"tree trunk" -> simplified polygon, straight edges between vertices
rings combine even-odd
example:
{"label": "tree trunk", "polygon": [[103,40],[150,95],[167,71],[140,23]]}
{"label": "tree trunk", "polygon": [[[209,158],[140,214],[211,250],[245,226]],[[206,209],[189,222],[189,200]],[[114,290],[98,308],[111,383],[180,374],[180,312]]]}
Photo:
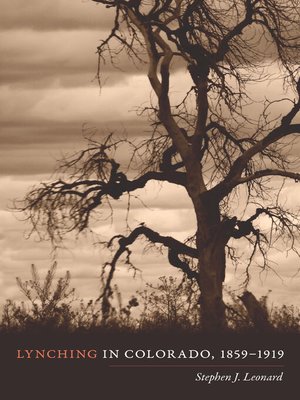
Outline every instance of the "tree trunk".
{"label": "tree trunk", "polygon": [[226,232],[226,225],[222,223],[218,204],[214,199],[203,194],[194,203],[198,226],[196,239],[196,243],[199,254],[198,275],[198,282],[200,290],[200,310],[201,324],[204,331],[209,332],[220,331],[226,328],[225,306],[222,299],[223,285],[226,264],[225,257],[225,246],[228,240],[228,232]]}
{"label": "tree trunk", "polygon": [[245,291],[240,298],[244,305],[253,324],[255,329],[259,331],[269,331],[272,329],[272,325],[269,320],[267,311],[251,292]]}
{"label": "tree trunk", "polygon": [[[205,187],[203,179],[201,167],[195,160],[191,159],[189,167],[187,170],[187,189],[193,203],[197,221],[197,225],[196,244],[199,255],[198,270],[198,283],[200,290],[200,313],[202,329],[206,332],[218,332],[224,330],[227,326],[226,322],[225,307],[223,300],[223,283],[225,276],[226,259],[225,254],[225,247],[230,237],[230,228],[226,220],[222,222],[219,205],[219,200],[215,193],[209,192],[202,189]],[[197,164],[199,168],[196,168]]]}
{"label": "tree trunk", "polygon": [[213,243],[200,251],[199,268],[199,285],[201,294],[200,297],[200,312],[202,329],[206,332],[219,332],[227,328],[225,312],[225,306],[223,300],[223,283],[225,272],[225,247],[220,243]]}

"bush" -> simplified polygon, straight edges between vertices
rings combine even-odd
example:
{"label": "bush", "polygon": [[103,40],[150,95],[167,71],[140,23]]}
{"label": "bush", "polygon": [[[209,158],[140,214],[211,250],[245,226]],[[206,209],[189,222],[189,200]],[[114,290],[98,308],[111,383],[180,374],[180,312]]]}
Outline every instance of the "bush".
{"label": "bush", "polygon": [[[24,282],[17,277],[17,283],[26,300],[20,303],[7,300],[3,310],[1,326],[1,330],[24,330],[28,331],[44,329],[61,330],[67,331],[86,330],[92,331],[99,328],[134,331],[173,330],[201,330],[201,323],[199,309],[199,292],[197,286],[185,279],[178,283],[176,277],[160,277],[159,282],[155,285],[147,283],[145,290],[131,297],[125,307],[122,303],[122,295],[115,284],[111,299],[114,304],[110,305],[108,314],[103,319],[100,300],[85,302],[76,298],[75,289],[70,287],[70,272],[66,273],[64,277],[55,280],[56,268],[55,262],[47,273],[45,278],[42,282],[36,268],[33,264],[31,270],[32,279]],[[300,332],[300,312],[298,308],[290,306],[273,307],[270,311],[267,306],[268,296],[263,296],[258,300],[251,294],[258,306],[267,317],[270,327],[279,332]],[[241,299],[230,288],[226,290],[229,299],[226,306],[226,311],[229,330],[241,332],[255,328]]]}
{"label": "bush", "polygon": [[8,299],[4,307],[1,326],[5,329],[24,330],[40,329],[47,328],[53,329],[62,328],[67,330],[79,328],[89,328],[96,325],[98,321],[99,315],[92,300],[86,304],[81,300],[78,308],[72,307],[76,301],[74,288],[70,288],[70,273],[66,272],[65,276],[58,279],[55,286],[55,276],[57,263],[53,263],[46,275],[44,281],[41,281],[36,267],[32,264],[31,269],[32,280],[23,282],[20,278],[16,278],[18,286],[26,298],[26,302],[17,303]]}

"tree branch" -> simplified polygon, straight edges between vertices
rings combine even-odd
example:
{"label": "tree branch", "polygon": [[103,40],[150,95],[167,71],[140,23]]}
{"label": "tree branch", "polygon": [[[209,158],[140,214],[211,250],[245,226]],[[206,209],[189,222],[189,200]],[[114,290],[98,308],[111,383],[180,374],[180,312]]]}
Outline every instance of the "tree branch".
{"label": "tree branch", "polygon": [[145,40],[149,63],[148,72],[148,77],[152,87],[155,92],[157,96],[160,96],[161,90],[161,84],[159,80],[157,75],[157,71],[159,59],[157,52],[154,46],[153,40],[151,40],[151,36],[148,34],[151,33],[147,29],[130,8],[126,7],[126,11],[131,21],[137,28],[143,36],[144,40]]}
{"label": "tree branch", "polygon": [[198,254],[197,249],[189,246],[169,236],[162,236],[157,232],[143,225],[141,225],[133,230],[128,236],[119,235],[115,236],[108,242],[107,247],[111,247],[115,239],[118,239],[118,243],[119,247],[115,253],[111,262],[105,264],[104,267],[110,266],[110,268],[104,289],[100,297],[110,297],[111,293],[111,282],[118,262],[121,256],[125,253],[126,255],[126,259],[125,263],[131,265],[130,258],[131,252],[128,247],[136,241],[139,236],[144,235],[152,244],[161,244],[168,248],[168,259],[172,266],[180,269],[191,279],[198,279],[198,274],[190,268],[187,262],[183,261],[178,256],[182,255],[193,258],[197,258]]}
{"label": "tree branch", "polygon": [[288,171],[272,169],[264,169],[266,170],[262,170],[258,171],[251,175],[240,178],[237,182],[237,184],[240,184],[252,181],[256,179],[257,179],[268,176],[280,176],[289,178],[294,179],[297,183],[300,179],[300,173],[296,173]]}
{"label": "tree branch", "polygon": [[248,163],[256,154],[261,153],[270,145],[291,134],[300,133],[300,124],[294,124],[290,125],[281,125],[270,132],[266,137],[259,141],[254,145],[246,151],[239,157],[235,160],[229,172],[223,181],[211,190],[218,192],[219,197],[223,198],[230,193],[232,189],[240,183],[241,177],[243,171],[246,167]]}
{"label": "tree branch", "polygon": [[[115,199],[119,199],[123,194],[132,192],[145,186],[151,180],[173,183],[185,187],[186,183],[186,173],[173,170],[167,170],[160,172],[154,171],[150,171],[133,180],[128,180],[124,173],[119,171],[120,165],[114,160],[103,156],[103,158],[91,158],[96,165],[92,167],[87,167],[88,161],[85,165],[88,169],[85,173],[92,175],[96,166],[98,179],[79,179],[75,177],[73,182],[66,182],[61,179],[49,184],[44,184],[28,193],[25,200],[25,205],[18,209],[24,211],[33,224],[34,230],[38,230],[40,224],[45,226],[49,236],[54,242],[56,237],[60,242],[62,236],[60,231],[67,232],[74,229],[81,231],[87,228],[89,221],[91,212],[97,208],[108,197]],[[69,161],[69,165],[72,165],[73,161]],[[81,154],[77,160],[81,160]]]}

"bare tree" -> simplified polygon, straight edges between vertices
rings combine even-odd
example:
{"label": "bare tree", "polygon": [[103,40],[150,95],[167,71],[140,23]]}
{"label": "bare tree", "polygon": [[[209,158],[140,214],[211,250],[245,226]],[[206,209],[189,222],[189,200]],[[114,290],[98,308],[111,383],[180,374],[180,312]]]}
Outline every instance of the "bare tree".
{"label": "bare tree", "polygon": [[[300,177],[298,159],[291,156],[291,150],[300,132],[300,124],[295,121],[300,108],[299,56],[300,52],[300,0],[111,0],[94,0],[98,3],[114,10],[114,21],[110,34],[99,44],[99,78],[104,60],[116,63],[119,54],[126,52],[133,64],[140,62],[148,66],[148,78],[154,94],[151,105],[140,112],[149,116],[153,130],[146,140],[138,144],[131,144],[132,158],[140,156],[141,169],[135,178],[130,177],[116,160],[115,150],[127,141],[110,136],[101,144],[91,140],[87,149],[68,160],[61,166],[61,178],[34,189],[28,194],[23,207],[35,227],[44,226],[52,240],[61,240],[66,231],[83,230],[88,227],[91,213],[103,204],[144,187],[151,180],[168,182],[185,188],[195,212],[197,230],[194,236],[183,243],[171,237],[163,236],[144,225],[138,226],[127,235],[120,235],[110,240],[108,247],[118,244],[113,259],[105,265],[109,270],[103,294],[104,306],[108,306],[111,282],[117,263],[122,255],[126,257],[126,262],[130,264],[130,245],[143,235],[151,243],[167,247],[170,264],[180,269],[199,285],[202,324],[207,331],[220,330],[226,326],[225,307],[221,296],[227,259],[239,261],[235,249],[239,239],[247,240],[252,247],[246,267],[246,284],[249,279],[249,268],[256,260],[262,268],[271,267],[267,252],[279,238],[286,240],[289,249],[298,252],[295,243],[300,227],[298,213],[285,208],[280,199],[280,193],[287,179],[298,181]],[[251,108],[250,83],[272,79],[269,66],[273,63],[279,66],[281,73],[275,83],[288,90],[286,97],[278,100],[265,100]],[[187,82],[191,85],[180,102],[175,103],[170,92],[170,81],[176,68],[185,68],[188,72]],[[244,213],[236,210],[236,195],[243,199]],[[287,110],[283,115],[273,114],[278,102]],[[269,231],[260,228],[260,222],[270,220]]]}

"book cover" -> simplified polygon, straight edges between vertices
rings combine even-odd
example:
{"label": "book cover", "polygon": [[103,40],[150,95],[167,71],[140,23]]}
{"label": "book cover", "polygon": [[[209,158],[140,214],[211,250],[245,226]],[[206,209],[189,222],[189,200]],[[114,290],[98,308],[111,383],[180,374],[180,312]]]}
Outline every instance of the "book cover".
{"label": "book cover", "polygon": [[3,380],[12,395],[72,397],[159,397],[180,398],[184,396],[256,394],[267,391],[274,399],[293,392],[297,386],[298,372],[300,316],[299,243],[299,202],[300,20],[298,0],[227,0],[221,1],[153,0],[51,0],[3,0],[1,15],[1,159],[1,353],[0,362]]}

